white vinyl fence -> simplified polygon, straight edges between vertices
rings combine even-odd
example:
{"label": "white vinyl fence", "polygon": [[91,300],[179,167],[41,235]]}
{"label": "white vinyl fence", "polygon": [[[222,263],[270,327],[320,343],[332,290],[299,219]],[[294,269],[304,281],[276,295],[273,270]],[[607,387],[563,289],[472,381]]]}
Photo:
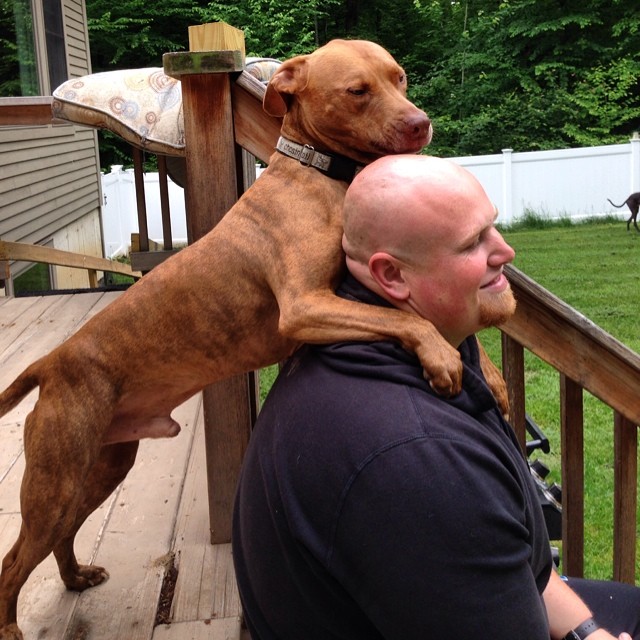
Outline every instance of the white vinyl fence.
{"label": "white vinyl fence", "polygon": [[[105,255],[110,258],[129,253],[131,242],[131,234],[139,232],[135,186],[133,169],[123,170],[121,165],[111,166],[111,172],[102,176],[102,207],[103,235]],[[160,200],[159,173],[145,173],[144,177],[148,232],[150,239],[161,242],[163,237]],[[187,239],[184,193],[183,189],[168,179],[169,201],[173,244],[186,243]]]}
{"label": "white vinyl fence", "polygon": [[[624,202],[630,193],[640,191],[640,138],[635,134],[629,143],[596,147],[530,152],[514,152],[507,148],[501,154],[451,158],[455,162],[465,167],[476,176],[500,211],[498,222],[507,224],[522,217],[529,210],[542,217],[579,219],[613,214],[626,219],[630,211],[612,207],[607,198],[618,204]],[[131,234],[138,231],[135,190],[133,171],[114,166],[109,174],[102,175],[103,204],[103,219],[105,255],[111,257],[129,252]],[[145,177],[146,204],[150,239],[161,241],[162,235],[158,174],[148,173]],[[186,242],[186,222],[183,190],[169,180],[169,191],[173,238],[175,243]]]}
{"label": "white vinyl fence", "polygon": [[547,151],[514,153],[509,148],[496,155],[450,158],[465,167],[476,176],[500,211],[499,222],[507,224],[523,216],[526,211],[530,210],[543,217],[555,218],[568,217],[575,219],[608,215],[612,213],[626,218],[630,215],[626,206],[623,210],[612,207],[607,198],[618,204],[624,202],[630,193],[640,191],[640,137],[635,136],[628,144]]}

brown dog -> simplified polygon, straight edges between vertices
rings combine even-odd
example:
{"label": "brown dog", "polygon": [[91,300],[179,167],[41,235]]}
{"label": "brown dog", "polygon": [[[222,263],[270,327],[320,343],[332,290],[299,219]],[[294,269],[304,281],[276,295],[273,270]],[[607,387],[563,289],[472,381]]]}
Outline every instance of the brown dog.
{"label": "brown dog", "polygon": [[631,215],[626,222],[627,227],[627,231],[629,231],[631,222],[633,222],[635,229],[640,232],[637,222],[637,218],[640,207],[640,192],[634,192],[622,204],[618,205],[614,203],[608,198],[607,199],[614,207],[621,208],[627,205],[631,213]]}
{"label": "brown dog", "polygon": [[[130,471],[140,438],[176,436],[181,427],[169,416],[174,408],[210,383],[283,360],[301,343],[394,338],[419,356],[433,387],[444,393],[457,393],[461,384],[461,369],[457,351],[448,345],[428,322],[402,311],[365,306],[335,297],[333,291],[343,272],[341,206],[354,163],[367,163],[385,154],[417,152],[431,140],[431,125],[427,116],[407,100],[405,73],[383,48],[365,41],[333,41],[312,54],[285,61],[268,86],[264,101],[266,112],[283,117],[281,153],[273,154],[268,169],[209,234],[153,270],[53,352],[31,365],[0,395],[0,416],[9,411],[32,389],[40,385],[39,401],[25,423],[26,468],[22,486],[22,526],[18,540],[4,559],[0,579],[0,640],[22,639],[16,619],[18,593],[32,570],[53,550],[66,588],[80,590],[101,583],[108,575],[102,567],[78,565],[73,550],[74,536],[88,515],[101,504]],[[337,155],[338,180],[285,155],[301,153],[305,164],[319,164],[328,158],[290,141]]]}

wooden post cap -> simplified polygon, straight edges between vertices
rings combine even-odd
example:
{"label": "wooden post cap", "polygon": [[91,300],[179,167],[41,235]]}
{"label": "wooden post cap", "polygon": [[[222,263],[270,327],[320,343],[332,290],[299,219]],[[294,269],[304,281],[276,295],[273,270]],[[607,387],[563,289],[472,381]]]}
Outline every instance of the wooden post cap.
{"label": "wooden post cap", "polygon": [[245,53],[245,47],[244,34],[242,30],[233,27],[222,21],[192,26],[188,27],[189,43],[189,47],[190,51],[210,51],[233,50],[240,50],[244,58]]}
{"label": "wooden post cap", "polygon": [[241,50],[217,50],[215,51],[199,51],[167,53],[163,54],[163,61],[164,73],[169,76],[178,79],[184,75],[239,72],[244,69],[244,56]]}

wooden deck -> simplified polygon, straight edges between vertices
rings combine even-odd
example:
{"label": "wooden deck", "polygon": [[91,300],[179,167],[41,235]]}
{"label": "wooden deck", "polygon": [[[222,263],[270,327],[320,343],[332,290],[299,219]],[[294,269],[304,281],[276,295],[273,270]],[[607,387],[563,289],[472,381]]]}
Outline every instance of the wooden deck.
{"label": "wooden deck", "polygon": [[[109,500],[89,518],[77,536],[76,551],[80,562],[106,566],[111,578],[104,584],[80,594],[65,591],[52,556],[39,566],[22,590],[17,619],[27,639],[80,640],[249,640],[248,634],[241,631],[241,609],[236,587],[229,544],[210,545],[206,468],[200,393],[177,409],[173,414],[184,430],[175,440],[142,441],[135,468]],[[55,347],[120,293],[84,293],[24,298],[0,298],[0,388],[6,387],[26,365]],[[24,419],[38,397],[35,391],[10,413],[0,419],[2,442],[0,449],[0,556],[4,556],[17,536],[20,524],[19,490],[24,464],[22,441]],[[160,601],[167,609],[167,591],[162,582],[174,565],[178,572],[169,612],[170,624],[155,624]]]}

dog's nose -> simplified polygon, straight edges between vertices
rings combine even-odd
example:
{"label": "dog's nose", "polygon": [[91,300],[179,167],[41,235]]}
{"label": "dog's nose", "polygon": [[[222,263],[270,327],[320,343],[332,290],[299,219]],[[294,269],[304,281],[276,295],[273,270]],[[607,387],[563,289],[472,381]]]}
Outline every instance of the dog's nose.
{"label": "dog's nose", "polygon": [[404,122],[405,126],[405,134],[411,139],[417,141],[422,140],[424,144],[428,144],[432,136],[432,124],[430,118],[423,112],[417,112],[406,117]]}
{"label": "dog's nose", "polygon": [[408,118],[407,123],[407,129],[413,132],[417,136],[426,135],[431,128],[431,120],[425,113],[418,113]]}

